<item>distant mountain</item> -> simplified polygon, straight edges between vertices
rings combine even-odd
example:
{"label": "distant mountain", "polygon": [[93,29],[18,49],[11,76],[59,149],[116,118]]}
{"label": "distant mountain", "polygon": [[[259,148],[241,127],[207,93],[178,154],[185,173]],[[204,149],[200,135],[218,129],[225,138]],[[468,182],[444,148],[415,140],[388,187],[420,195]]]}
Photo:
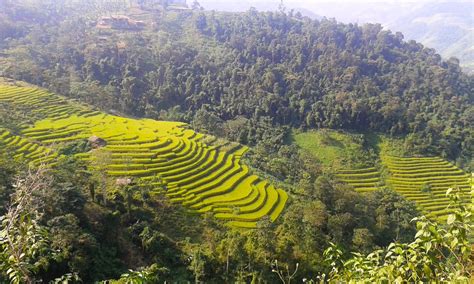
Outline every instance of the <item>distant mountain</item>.
{"label": "distant mountain", "polygon": [[394,2],[381,3],[343,2],[335,4],[334,2],[309,4],[308,9],[318,14],[328,17],[333,17],[342,22],[373,23],[377,22],[394,32],[398,31],[402,32],[407,40],[413,39],[428,47],[433,48],[445,58],[455,57],[460,60],[460,64],[466,72],[474,73],[474,4],[469,1],[452,1],[446,2],[436,1],[412,3]]}
{"label": "distant mountain", "polygon": [[312,19],[322,19],[323,17],[315,13],[308,9],[299,7],[298,8],[294,8],[294,11],[302,14],[302,16],[308,17]]}
{"label": "distant mountain", "polygon": [[460,59],[461,65],[466,71],[474,72],[474,4],[466,2],[442,2],[440,3],[427,3],[414,9],[391,22],[385,25],[391,29],[402,31],[407,39],[414,39],[423,43],[424,45],[435,48],[438,52],[446,58],[454,56]]}
{"label": "distant mountain", "polygon": [[[240,12],[245,11],[252,7],[260,11],[275,11],[278,7],[281,1],[277,0],[263,0],[259,1],[245,0],[228,0],[224,1],[220,0],[201,0],[197,2],[199,2],[204,9],[209,10],[225,11],[234,12]],[[188,6],[192,1],[193,0],[188,0]]]}

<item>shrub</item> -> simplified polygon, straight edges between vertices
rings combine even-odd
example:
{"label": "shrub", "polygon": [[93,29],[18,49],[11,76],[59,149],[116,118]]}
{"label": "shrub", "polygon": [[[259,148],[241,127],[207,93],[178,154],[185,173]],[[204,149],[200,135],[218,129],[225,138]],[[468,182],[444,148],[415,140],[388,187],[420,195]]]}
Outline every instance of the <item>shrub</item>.
{"label": "shrub", "polygon": [[365,255],[358,253],[352,253],[353,257],[347,260],[343,260],[343,253],[337,246],[331,243],[329,248],[324,253],[327,268],[327,272],[319,277],[324,281],[373,283],[384,282],[390,283],[413,282],[447,282],[468,283],[472,266],[470,236],[473,226],[471,222],[472,214],[472,208],[464,207],[458,190],[452,195],[453,189],[448,189],[446,194],[451,199],[451,203],[448,207],[457,207],[448,217],[444,225],[433,222],[424,217],[414,218],[413,221],[417,223],[417,231],[414,242],[408,243],[392,243],[385,249],[380,249]]}

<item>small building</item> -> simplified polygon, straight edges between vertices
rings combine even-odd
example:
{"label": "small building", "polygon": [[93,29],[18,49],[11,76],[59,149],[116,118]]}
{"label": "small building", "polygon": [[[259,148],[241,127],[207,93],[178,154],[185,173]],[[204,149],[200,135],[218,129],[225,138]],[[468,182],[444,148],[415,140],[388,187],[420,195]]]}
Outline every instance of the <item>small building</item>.
{"label": "small building", "polygon": [[134,20],[127,16],[121,15],[118,15],[114,16],[109,16],[101,17],[98,21],[96,27],[100,29],[116,29],[137,30],[141,30],[145,28],[146,24],[144,21],[140,21]]}
{"label": "small building", "polygon": [[91,136],[88,140],[88,142],[92,148],[96,149],[97,148],[105,147],[107,144],[107,142],[103,139],[99,137],[94,135],[95,136]]}
{"label": "small building", "polygon": [[117,178],[116,183],[117,186],[127,186],[131,184],[132,183],[132,179],[130,178]]}

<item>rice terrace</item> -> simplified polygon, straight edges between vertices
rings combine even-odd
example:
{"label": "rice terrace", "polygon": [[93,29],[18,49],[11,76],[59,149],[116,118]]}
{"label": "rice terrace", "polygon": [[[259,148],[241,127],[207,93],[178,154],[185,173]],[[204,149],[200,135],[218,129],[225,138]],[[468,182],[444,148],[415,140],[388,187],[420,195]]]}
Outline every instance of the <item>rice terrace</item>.
{"label": "rice terrace", "polygon": [[445,194],[449,188],[459,188],[465,205],[472,204],[472,197],[471,178],[470,174],[457,167],[450,162],[440,157],[419,156],[415,157],[406,157],[391,148],[396,141],[387,137],[382,137],[384,141],[372,142],[369,148],[381,148],[380,153],[373,153],[371,157],[367,158],[360,141],[356,138],[358,135],[334,131],[322,130],[295,134],[296,143],[305,151],[309,152],[324,163],[335,172],[335,178],[349,185],[356,191],[362,193],[372,192],[381,188],[388,187],[398,192],[408,200],[416,202],[417,206],[428,218],[443,222],[454,208],[447,209],[450,200]]}
{"label": "rice terrace", "polygon": [[[226,220],[228,225],[247,228],[255,227],[257,221],[268,215],[273,222],[284,209],[288,196],[286,192],[273,186],[269,182],[249,173],[249,168],[240,162],[240,158],[247,150],[245,146],[234,145],[225,151],[220,149],[225,145],[210,145],[215,139],[188,129],[185,123],[126,118],[104,113],[36,88],[1,85],[0,90],[0,103],[10,106],[14,109],[29,113],[35,118],[34,125],[23,125],[20,133],[13,133],[7,129],[0,128],[1,143],[11,152],[37,166],[43,163],[53,165],[58,155],[54,149],[56,144],[77,141],[85,141],[91,137],[95,137],[105,141],[106,145],[102,149],[111,153],[106,168],[108,175],[117,178],[136,178],[138,183],[153,187],[156,192],[166,190],[166,195],[174,202],[180,203],[193,211],[201,213],[212,212],[216,218]],[[449,211],[445,210],[450,200],[443,195],[449,187],[458,186],[469,200],[471,189],[469,174],[441,158],[433,157],[405,158],[383,155],[382,164],[388,169],[389,175],[385,180],[381,177],[380,171],[373,167],[356,169],[341,169],[335,174],[340,180],[349,184],[358,192],[370,192],[388,184],[408,199],[415,201],[428,216],[437,219],[445,219]],[[81,160],[90,162],[94,149],[88,152],[75,154]]]}
{"label": "rice terrace", "polygon": [[[250,228],[255,227],[257,221],[268,215],[273,222],[283,210],[288,197],[286,192],[249,173],[248,167],[240,163],[240,159],[247,148],[238,146],[227,151],[219,150],[220,146],[210,146],[203,142],[205,136],[188,129],[184,123],[124,118],[95,111],[86,106],[73,103],[61,97],[36,88],[7,86],[0,86],[0,102],[16,110],[20,110],[37,118],[32,125],[23,125],[20,133],[13,133],[6,129],[0,129],[0,143],[16,156],[27,159],[35,166],[42,163],[53,164],[58,155],[51,147],[60,143],[84,140],[94,137],[104,140],[107,144],[101,149],[111,153],[106,165],[108,175],[117,178],[131,178],[138,179],[137,183],[150,185],[156,190],[166,190],[166,194],[172,201],[180,203],[190,209],[201,213],[212,212],[216,218],[225,220],[229,226]],[[91,152],[75,154],[81,159],[87,161],[91,159]]]}
{"label": "rice terrace", "polygon": [[388,168],[388,177],[384,182],[380,177],[380,172],[373,168],[366,168],[351,170],[340,170],[336,175],[340,180],[349,184],[358,192],[366,192],[376,190],[386,184],[390,186],[409,200],[414,201],[427,216],[434,219],[444,220],[451,211],[446,209],[450,201],[445,195],[448,188],[459,188],[463,194],[466,204],[471,203],[471,194],[470,175],[443,159],[438,157],[425,157],[405,158],[401,157],[387,156],[383,161],[384,165]]}

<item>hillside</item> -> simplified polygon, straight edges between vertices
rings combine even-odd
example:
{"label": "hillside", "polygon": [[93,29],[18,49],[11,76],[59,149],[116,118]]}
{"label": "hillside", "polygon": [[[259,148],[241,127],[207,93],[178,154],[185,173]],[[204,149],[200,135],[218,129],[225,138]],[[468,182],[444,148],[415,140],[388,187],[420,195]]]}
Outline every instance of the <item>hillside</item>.
{"label": "hillside", "polygon": [[9,0],[0,3],[0,283],[242,283],[349,282],[376,283],[384,279],[388,282],[468,282],[472,268],[472,195],[468,177],[473,168],[474,78],[463,71],[456,59],[443,60],[434,50],[386,30],[380,24],[345,24],[324,18],[315,20],[283,7],[275,12],[220,12],[203,10],[197,1],[186,7],[182,1],[153,0],[139,1],[106,0],[68,1]]}
{"label": "hillside", "polygon": [[414,156],[403,146],[407,142],[403,139],[396,139],[373,133],[367,134],[348,133],[332,131],[325,129],[317,131],[298,133],[294,134],[294,143],[300,147],[301,151],[306,152],[316,160],[324,165],[326,170],[334,174],[335,178],[350,185],[358,192],[364,193],[382,189],[387,187],[398,192],[408,200],[415,202],[420,211],[433,220],[443,222],[454,208],[449,209],[445,208],[450,201],[445,194],[449,188],[459,189],[464,204],[468,205],[472,204],[471,174],[466,172],[440,157]]}
{"label": "hillside", "polygon": [[[5,190],[20,190],[8,185],[4,175],[26,166],[30,178],[35,168],[50,168],[56,182],[43,189],[38,189],[31,195],[42,207],[33,211],[46,210],[38,218],[43,231],[61,233],[48,236],[47,242],[62,253],[60,262],[51,264],[55,272],[51,274],[44,270],[37,272],[46,280],[61,272],[73,271],[86,281],[120,276],[125,267],[171,267],[163,272],[162,279],[187,279],[196,272],[183,272],[190,264],[184,259],[187,255],[205,253],[208,260],[222,262],[221,254],[244,253],[245,259],[228,260],[234,269],[258,253],[284,256],[284,251],[277,251],[277,242],[270,241],[276,238],[285,240],[286,245],[295,246],[291,238],[307,240],[296,247],[310,257],[318,257],[327,243],[321,238],[330,238],[345,244],[349,248],[362,246],[366,249],[387,244],[398,232],[403,240],[409,240],[414,232],[409,220],[418,214],[413,205],[391,191],[379,191],[363,196],[336,182],[322,176],[308,186],[315,173],[305,166],[305,161],[290,149],[281,146],[279,158],[268,157],[271,163],[295,164],[292,170],[304,178],[293,186],[285,185],[293,194],[287,203],[288,194],[270,182],[250,173],[254,169],[242,164],[241,157],[248,148],[190,130],[185,123],[131,118],[104,113],[90,106],[55,95],[38,87],[7,79],[0,83],[0,170],[0,189]],[[261,278],[275,280],[264,259],[256,258],[251,271],[266,271]],[[376,220],[380,218],[394,219],[394,209],[404,213],[403,218],[379,229]],[[261,146],[249,149],[251,161],[265,162],[257,155]],[[228,242],[244,242],[248,245],[243,252],[241,247],[225,248]],[[201,279],[222,280],[221,273],[210,273]],[[295,230],[308,222],[317,226],[311,231]],[[370,234],[374,238],[360,242],[357,234]],[[309,262],[304,264],[306,273],[311,273],[315,269]],[[394,208],[380,201],[385,199],[397,202]],[[341,215],[354,221],[340,223]],[[296,261],[300,256],[291,256],[290,262]],[[83,259],[88,259],[87,263],[75,264]],[[330,206],[335,202],[342,203],[337,207]],[[72,265],[71,269],[65,269],[64,264]],[[17,187],[29,181],[25,178]],[[50,177],[44,177],[40,180],[50,181]],[[71,234],[81,236],[77,241]],[[6,202],[2,194],[0,202]]]}
{"label": "hillside", "polygon": [[[1,50],[5,54],[1,72],[6,76],[46,87],[54,91],[106,109],[115,109],[133,116],[192,122],[199,110],[211,114],[216,125],[203,125],[210,131],[217,133],[231,128],[226,124],[241,117],[257,120],[269,118],[272,124],[306,128],[328,128],[383,132],[392,135],[413,135],[423,154],[440,154],[450,159],[460,159],[466,166],[470,163],[472,151],[464,141],[472,137],[471,123],[473,78],[463,73],[456,61],[445,61],[432,50],[412,41],[404,41],[402,36],[383,30],[380,25],[347,25],[328,20],[311,20],[280,13],[259,13],[255,11],[235,14],[197,11],[140,12],[143,19],[147,19],[143,32],[117,29],[104,30],[96,27],[97,22],[89,20],[95,15],[98,20],[101,14],[92,12],[83,18],[70,10],[68,20],[58,18],[59,24],[47,24],[43,38],[35,37],[33,29]],[[138,11],[130,10],[128,16],[137,18]],[[243,136],[236,133],[226,133],[230,136]],[[101,92],[101,96],[89,95]]]}
{"label": "hillside", "polygon": [[[433,48],[446,59],[453,57],[458,58],[464,71],[472,74],[474,61],[473,55],[473,36],[474,28],[472,24],[473,11],[471,2],[462,0],[450,1],[418,1],[414,3],[403,1],[386,2],[363,1],[319,1],[315,3],[296,0],[288,0],[283,2],[289,12],[292,8],[296,12],[300,12],[304,15],[314,19],[319,19],[323,16],[347,23],[357,23],[361,25],[368,23],[379,23],[394,32],[399,31],[403,33],[406,39],[417,41],[429,48]],[[278,1],[228,1],[224,4],[220,1],[205,0],[200,2],[204,8],[210,10],[242,12],[254,7],[261,11],[278,11]]]}
{"label": "hillside", "polygon": [[58,96],[53,95],[38,89],[0,85],[0,104],[6,117],[14,115],[7,110],[13,109],[17,112],[31,112],[30,116],[39,118],[31,125],[23,124],[19,133],[15,133],[8,129],[0,128],[0,143],[6,152],[17,159],[25,159],[34,165],[46,164],[53,165],[59,154],[53,149],[64,143],[77,143],[95,137],[103,139],[107,146],[95,150],[82,153],[75,153],[76,157],[91,163],[90,168],[98,167],[95,163],[98,155],[106,173],[117,180],[132,179],[135,185],[149,187],[153,193],[162,192],[174,202],[178,202],[200,213],[213,212],[216,218],[226,220],[230,226],[247,227],[255,227],[257,221],[267,215],[273,222],[282,211],[288,198],[285,192],[249,173],[249,169],[240,163],[240,156],[245,153],[245,148],[236,146],[229,152],[219,150],[222,146],[210,146],[203,142],[204,136],[186,128],[186,124],[148,120],[137,120],[109,115],[69,102]]}

